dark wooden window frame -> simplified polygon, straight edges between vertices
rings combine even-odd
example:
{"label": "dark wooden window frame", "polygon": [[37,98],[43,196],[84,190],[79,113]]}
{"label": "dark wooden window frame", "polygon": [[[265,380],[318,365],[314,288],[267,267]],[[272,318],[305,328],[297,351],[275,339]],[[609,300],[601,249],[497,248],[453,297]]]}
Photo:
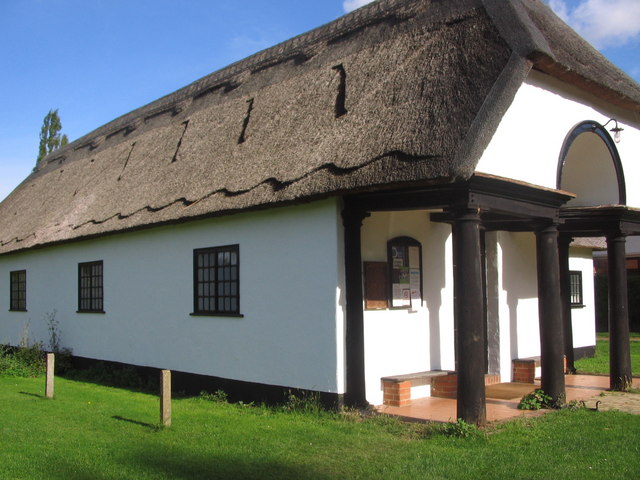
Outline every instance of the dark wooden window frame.
{"label": "dark wooden window frame", "polygon": [[580,308],[584,307],[583,287],[582,276],[582,271],[576,270],[570,270],[569,273],[569,280],[570,284],[569,288],[570,298],[570,306],[573,308]]}
{"label": "dark wooden window frame", "polygon": [[10,271],[10,311],[27,311],[26,304],[26,270]]}
{"label": "dark wooden window frame", "polygon": [[78,308],[77,313],[104,313],[104,269],[103,260],[97,261],[78,263]]}
{"label": "dark wooden window frame", "polygon": [[240,269],[239,244],[195,249],[193,255],[193,311],[191,315],[200,316],[212,316],[243,317],[240,313]]}

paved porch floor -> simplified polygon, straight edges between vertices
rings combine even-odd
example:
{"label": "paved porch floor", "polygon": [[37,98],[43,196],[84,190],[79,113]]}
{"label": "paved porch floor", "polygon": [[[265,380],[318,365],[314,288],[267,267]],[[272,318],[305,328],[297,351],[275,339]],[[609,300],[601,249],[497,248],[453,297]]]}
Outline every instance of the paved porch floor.
{"label": "paved porch floor", "polygon": [[[540,387],[539,383],[533,384],[502,384],[487,386],[486,395],[487,422],[505,420],[520,416],[534,416],[543,414],[545,410],[535,411],[519,410],[517,406],[522,396],[528,392]],[[376,409],[383,413],[402,417],[410,420],[423,421],[427,420],[444,422],[456,420],[456,399],[436,398],[435,396],[413,400],[411,405],[402,407],[380,406]],[[577,400],[585,402],[587,406],[594,407],[600,393],[608,391],[609,385],[609,376],[580,375],[565,375],[567,401]],[[640,388],[640,378],[633,378],[633,388]]]}

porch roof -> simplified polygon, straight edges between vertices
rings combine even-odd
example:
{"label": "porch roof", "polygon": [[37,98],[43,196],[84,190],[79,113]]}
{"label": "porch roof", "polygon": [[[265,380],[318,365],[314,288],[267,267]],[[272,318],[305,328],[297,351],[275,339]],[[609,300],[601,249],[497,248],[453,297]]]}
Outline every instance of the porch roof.
{"label": "porch roof", "polygon": [[476,210],[480,213],[483,227],[488,230],[531,231],[540,226],[552,223],[560,223],[559,208],[575,196],[571,193],[530,184],[524,182],[477,172],[470,179],[461,182],[437,184],[426,187],[385,192],[368,193],[347,197],[347,203],[350,209],[369,212],[381,211],[421,209],[444,209],[442,213],[431,213],[431,220],[438,222],[451,223],[458,212],[469,210]]}
{"label": "porch roof", "polygon": [[571,207],[563,207],[560,211],[560,216],[563,222],[559,230],[564,234],[574,237],[603,237],[609,235],[640,235],[640,209],[633,208],[623,205],[605,205],[603,206]]}

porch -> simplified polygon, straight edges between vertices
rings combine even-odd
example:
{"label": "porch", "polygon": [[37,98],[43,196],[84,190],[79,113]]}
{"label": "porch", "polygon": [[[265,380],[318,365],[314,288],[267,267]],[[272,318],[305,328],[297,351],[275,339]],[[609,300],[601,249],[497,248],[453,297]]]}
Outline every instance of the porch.
{"label": "porch", "polygon": [[[510,383],[504,383],[486,386],[486,418],[488,422],[507,420],[512,418],[539,415],[546,410],[535,411],[519,410],[517,406],[522,396],[540,387],[538,380],[536,384]],[[413,421],[433,421],[442,422],[455,421],[457,414],[457,403],[456,399],[434,397],[428,397],[413,400],[409,406],[395,407],[384,405],[376,407],[379,412],[400,417]],[[573,400],[584,401],[588,407],[594,407],[600,393],[609,391],[609,376],[581,375],[565,375],[566,398],[568,402]],[[633,388],[640,388],[640,378],[633,378]],[[638,395],[638,409],[636,413],[640,413],[640,395]]]}

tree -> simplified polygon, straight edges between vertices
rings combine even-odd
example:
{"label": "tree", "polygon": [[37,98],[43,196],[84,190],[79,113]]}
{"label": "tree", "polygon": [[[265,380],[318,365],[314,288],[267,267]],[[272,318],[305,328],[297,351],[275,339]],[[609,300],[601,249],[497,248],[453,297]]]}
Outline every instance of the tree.
{"label": "tree", "polygon": [[40,138],[39,151],[36,163],[37,164],[47,155],[58,148],[67,144],[69,140],[65,134],[60,135],[60,133],[62,126],[58,113],[58,109],[54,110],[50,110],[44,118],[40,134]]}

